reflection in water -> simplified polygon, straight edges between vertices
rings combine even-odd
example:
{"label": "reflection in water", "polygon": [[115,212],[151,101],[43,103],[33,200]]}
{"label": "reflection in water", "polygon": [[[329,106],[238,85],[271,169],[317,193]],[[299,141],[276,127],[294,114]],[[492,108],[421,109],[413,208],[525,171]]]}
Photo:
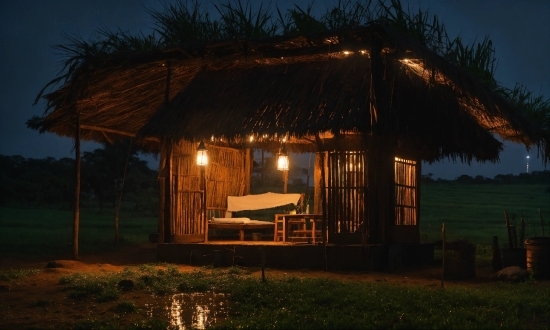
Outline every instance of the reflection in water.
{"label": "reflection in water", "polygon": [[208,326],[213,324],[217,321],[224,319],[227,315],[227,304],[228,300],[224,294],[219,294],[208,292],[204,293],[186,293],[176,294],[169,297],[165,305],[155,306],[151,304],[147,306],[147,316],[164,319],[168,319],[171,325],[175,326],[179,329],[204,329]]}

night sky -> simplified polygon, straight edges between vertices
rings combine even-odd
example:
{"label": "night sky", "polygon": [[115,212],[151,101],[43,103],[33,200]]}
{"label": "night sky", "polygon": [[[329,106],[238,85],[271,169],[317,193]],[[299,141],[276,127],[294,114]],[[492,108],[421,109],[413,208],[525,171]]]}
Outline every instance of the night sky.
{"label": "night sky", "polygon": [[[121,30],[136,34],[141,31],[145,34],[152,33],[152,22],[144,7],[162,11],[163,4],[171,1],[121,0],[0,0],[0,7],[0,151],[1,155],[20,155],[27,158],[64,157],[74,157],[72,140],[49,133],[40,134],[26,127],[25,122],[34,115],[41,115],[45,109],[44,102],[32,107],[36,96],[43,86],[57,75],[61,58],[51,46],[64,42],[63,34],[79,35],[88,41],[98,28],[104,27],[114,31]],[[517,82],[538,95],[542,94],[547,100],[550,95],[550,0],[491,0],[487,1],[479,0],[423,0],[409,2],[412,8],[428,9],[431,14],[436,14],[445,25],[451,38],[459,35],[468,43],[474,40],[482,41],[487,34],[493,42],[498,62],[496,78],[502,86],[513,88]],[[474,164],[468,165],[446,161],[423,167],[423,174],[432,173],[437,178],[453,179],[462,174],[487,176],[491,178],[498,174],[518,174],[526,171],[527,158],[530,154],[529,171],[545,170],[536,150],[527,151],[523,145],[506,143],[500,163]],[[274,9],[276,3],[281,9],[289,8],[294,2],[304,8],[312,1],[263,1]],[[328,5],[337,1],[319,0],[314,2],[314,10],[324,11]],[[83,151],[89,151],[101,146],[93,143],[83,143]],[[152,167],[156,167],[156,161],[149,157]],[[204,1],[211,7],[216,1]],[[408,1],[402,0],[403,5],[407,6]]]}

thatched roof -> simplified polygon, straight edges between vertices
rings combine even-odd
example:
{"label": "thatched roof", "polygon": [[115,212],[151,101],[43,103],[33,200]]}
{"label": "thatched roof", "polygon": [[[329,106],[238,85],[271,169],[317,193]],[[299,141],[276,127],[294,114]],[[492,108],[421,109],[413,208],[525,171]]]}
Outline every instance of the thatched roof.
{"label": "thatched roof", "polygon": [[[295,37],[280,37],[268,39],[231,41],[153,52],[137,52],[108,55],[88,61],[67,85],[45,96],[52,113],[29,122],[31,127],[65,136],[73,136],[75,129],[75,112],[81,112],[82,139],[107,142],[121,135],[136,136],[142,144],[154,149],[161,138],[206,140],[218,143],[245,145],[253,134],[256,142],[252,146],[261,146],[262,137],[267,136],[262,146],[277,145],[276,137],[288,136],[297,151],[315,150],[314,135],[337,136],[347,133],[382,134],[396,136],[401,144],[421,150],[423,159],[432,161],[445,157],[485,160],[497,160],[502,146],[493,133],[504,139],[529,145],[537,143],[539,138],[527,120],[508,100],[478,79],[407,37],[379,23],[360,28]],[[383,69],[383,95],[377,95],[377,102],[383,102],[386,114],[375,114],[376,108],[371,107],[371,48],[380,43]],[[376,122],[382,115],[387,121],[381,131]]]}

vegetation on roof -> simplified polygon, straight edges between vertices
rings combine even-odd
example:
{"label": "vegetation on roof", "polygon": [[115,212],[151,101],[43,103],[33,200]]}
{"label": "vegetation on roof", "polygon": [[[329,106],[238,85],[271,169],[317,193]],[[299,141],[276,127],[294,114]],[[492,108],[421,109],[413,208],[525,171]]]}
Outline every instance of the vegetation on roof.
{"label": "vegetation on roof", "polygon": [[[516,114],[504,111],[508,121],[521,123],[516,127],[527,127],[522,122],[526,117],[535,130],[536,134],[525,133],[528,138],[522,138],[518,128],[511,128],[517,133],[507,133],[512,140],[520,141],[529,146],[535,144],[543,154],[546,161],[550,158],[550,101],[535,95],[519,85],[511,89],[499,85],[494,77],[497,61],[491,40],[487,36],[480,42],[465,44],[461,38],[449,36],[444,25],[436,16],[419,8],[416,12],[404,7],[400,0],[340,0],[332,7],[328,7],[319,18],[313,15],[313,2],[305,8],[296,5],[285,11],[275,5],[275,13],[270,6],[253,6],[250,1],[230,0],[215,5],[217,19],[196,0],[190,2],[178,0],[171,4],[165,4],[163,11],[147,10],[153,20],[154,32],[149,35],[141,34],[134,36],[123,30],[111,31],[103,28],[98,30],[94,38],[87,41],[78,36],[66,36],[66,43],[54,46],[62,53],[62,67],[57,77],[50,81],[38,95],[35,102],[45,96],[47,103],[44,117],[35,117],[28,121],[28,126],[42,131],[51,130],[61,119],[60,115],[48,121],[44,120],[52,110],[69,109],[91,93],[87,80],[92,72],[97,75],[104,68],[104,76],[110,72],[107,68],[134,61],[137,65],[148,66],[148,70],[152,70],[152,60],[158,61],[164,58],[199,59],[214,55],[218,56],[239,52],[246,55],[261,49],[262,43],[271,47],[289,47],[297,41],[318,45],[315,37],[337,36],[351,30],[375,24],[387,27],[386,31],[395,31],[392,40],[402,41],[397,47],[408,47],[400,51],[406,52],[412,50],[425,54],[427,50],[433,53],[425,64],[426,68],[430,69],[444,61],[449,64],[444,69],[445,76],[451,76],[468,89],[468,93],[479,92],[482,100],[470,101],[483,103],[490,98],[495,105],[485,109],[500,108],[507,102],[519,110]],[[162,104],[162,98],[141,121],[134,123],[134,127],[143,126]],[[462,78],[462,72],[455,72],[453,66],[476,77],[481,83],[472,84],[472,78]],[[61,83],[62,87],[49,94],[44,95],[46,88],[57,88]],[[88,135],[90,139],[101,138],[102,134]],[[252,44],[244,41],[254,41],[257,49],[248,49]],[[174,88],[185,88],[185,84]],[[487,97],[487,91],[494,93]]]}
{"label": "vegetation on roof", "polygon": [[[441,55],[448,61],[468,70],[485,81],[495,85],[494,74],[496,67],[495,51],[489,38],[471,45],[465,44],[460,36],[451,38],[437,16],[419,8],[416,13],[404,8],[400,0],[343,0],[339,0],[332,8],[328,7],[319,19],[313,15],[313,1],[306,9],[296,5],[284,12],[276,6],[277,15],[262,4],[255,9],[250,1],[232,0],[214,6],[220,18],[214,20],[198,0],[189,1],[176,0],[174,4],[164,4],[164,11],[147,10],[153,20],[154,34],[133,36],[127,31],[122,30],[114,31],[99,27],[93,39],[86,41],[82,36],[64,34],[65,43],[54,45],[64,60],[58,77],[49,82],[45,87],[72,79],[76,69],[88,62],[106,55],[153,50],[168,50],[175,47],[196,47],[221,41],[244,39],[254,40],[280,36],[305,36],[313,33],[357,28],[372,23],[381,23],[405,34],[429,49]],[[42,95],[43,89],[37,97],[36,103]]]}

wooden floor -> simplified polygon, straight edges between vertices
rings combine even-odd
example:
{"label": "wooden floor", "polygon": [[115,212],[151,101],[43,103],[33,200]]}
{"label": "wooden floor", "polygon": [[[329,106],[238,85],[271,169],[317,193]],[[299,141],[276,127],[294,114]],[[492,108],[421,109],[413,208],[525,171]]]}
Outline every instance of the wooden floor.
{"label": "wooden floor", "polygon": [[162,262],[176,263],[203,266],[210,265],[224,267],[234,266],[259,267],[264,263],[266,268],[287,269],[354,270],[378,270],[414,267],[433,263],[433,244],[354,245],[327,244],[325,248],[323,244],[310,244],[298,242],[276,242],[264,239],[260,241],[246,240],[220,240],[211,240],[205,243],[184,243],[180,244],[166,243],[157,244],[157,259]]}
{"label": "wooden floor", "polygon": [[[298,239],[294,242],[277,242],[270,240],[253,241],[251,240],[240,241],[236,240],[211,240],[202,244],[223,245],[242,245],[265,246],[284,246],[305,245],[305,244],[312,245],[312,244],[304,241],[300,242]],[[322,245],[322,241],[315,244],[318,245]]]}

